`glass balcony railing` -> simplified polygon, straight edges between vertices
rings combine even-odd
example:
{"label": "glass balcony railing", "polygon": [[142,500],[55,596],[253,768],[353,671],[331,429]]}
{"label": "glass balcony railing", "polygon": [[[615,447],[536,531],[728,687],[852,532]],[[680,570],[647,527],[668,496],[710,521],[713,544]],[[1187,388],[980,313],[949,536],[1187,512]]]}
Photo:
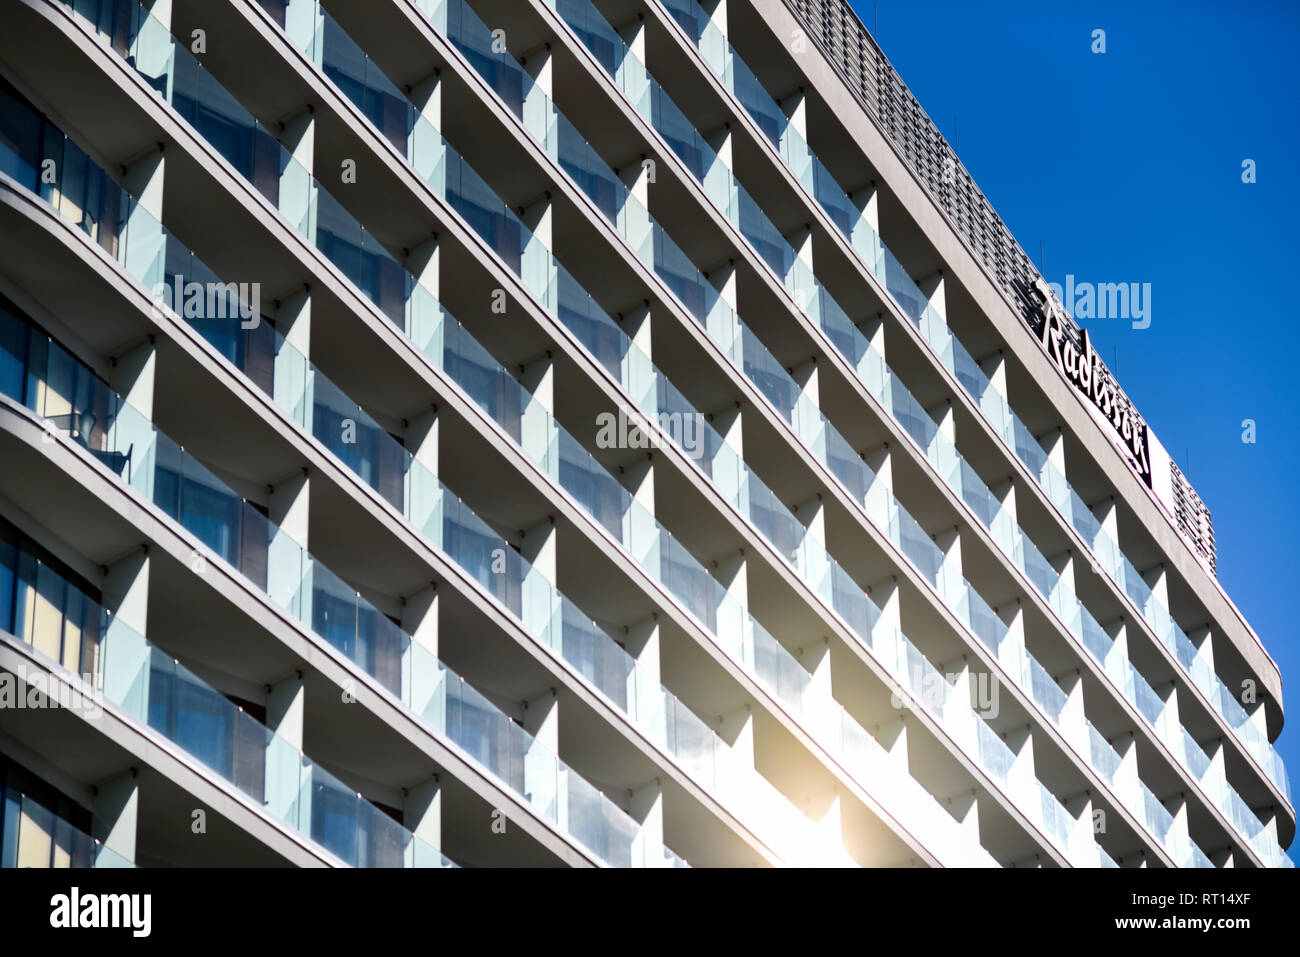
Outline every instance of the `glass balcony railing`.
{"label": "glass balcony railing", "polygon": [[[491,33],[460,0],[423,5],[443,17],[434,24],[445,31],[500,95],[515,94],[516,102],[507,102],[537,140],[546,147],[644,260],[653,257],[653,267],[711,334],[723,327],[746,346],[745,373],[760,386],[789,422],[815,434],[806,444],[821,451],[840,478],[848,471],[857,481],[846,482],[860,501],[867,497],[862,490],[876,491],[874,476],[813,406],[804,399],[788,374],[728,309],[711,286],[579,134],[513,62],[491,53]],[[746,505],[743,495],[729,495],[768,540],[786,547],[788,559],[807,579],[810,567],[823,572],[833,584],[820,590],[835,596],[834,607],[851,623],[861,616],[844,608],[845,599],[860,593],[825,550],[770,493],[757,497],[752,490],[767,491],[741,461],[718,474],[702,464],[702,469],[725,494],[727,486],[752,492]],[[934,581],[952,574],[942,567],[942,556],[906,512],[895,504],[900,516],[889,524],[911,560],[926,572],[946,602],[959,609],[959,617],[987,643],[998,641],[1007,628],[963,580]],[[966,500],[990,515],[989,525],[1009,538],[1009,520],[981,483],[965,481]],[[698,415],[664,379],[665,386],[640,404],[650,414],[667,409]],[[904,419],[934,424],[896,379],[891,386]],[[1045,568],[1055,581],[1057,575],[1031,544],[1027,552],[1037,571]],[[708,450],[723,445],[721,438],[706,427]],[[379,76],[376,67],[368,66],[364,78],[352,77],[354,85]],[[362,51],[351,49],[348,63],[369,62]],[[663,379],[646,357],[638,366],[651,370],[652,379]],[[1041,704],[1045,690],[1042,673],[1034,698]],[[619,345],[623,355],[640,353],[629,343]],[[611,322],[609,336],[627,339]],[[963,478],[974,473],[962,462]],[[330,19],[325,15],[325,36],[329,36]],[[698,156],[708,149],[700,139]],[[634,385],[628,394],[639,395]],[[671,401],[661,401],[666,391]]]}
{"label": "glass balcony railing", "polygon": [[[308,32],[311,37],[311,42],[321,54],[321,59],[325,60],[324,50],[326,46],[325,39],[327,35],[326,31],[330,30],[331,26],[328,20],[323,18],[318,29],[314,29]],[[353,57],[353,62],[347,65],[354,69],[357,63],[365,64],[367,62],[362,54],[361,58]],[[369,85],[365,83],[363,78],[363,82],[359,84],[353,84],[353,88],[359,90],[363,91],[367,90]],[[364,250],[367,245],[363,242],[356,242],[351,245],[355,249],[359,249]],[[327,221],[342,218],[334,215],[326,216],[322,215],[320,218]],[[388,99],[393,99],[401,96],[394,89],[388,95]],[[381,97],[378,99],[370,96],[370,102],[385,102],[389,101]],[[516,244],[514,248],[528,248],[528,243],[521,242]],[[436,143],[436,137],[426,137],[424,138],[426,142]],[[393,261],[390,274],[400,268]],[[336,69],[334,71],[339,78],[342,78],[344,71]],[[385,109],[384,114],[391,117],[394,112],[390,109]],[[414,137],[408,137],[408,142],[413,144],[417,139]],[[461,190],[462,195],[470,194],[473,190]],[[518,236],[527,237],[526,231],[517,233]],[[362,99],[358,102],[365,102],[365,98],[369,94],[364,94]],[[516,268],[522,265],[522,263],[517,263]],[[412,125],[418,127],[418,121]],[[466,170],[462,165],[462,173]],[[463,174],[460,181],[464,182]],[[300,175],[297,179],[303,179]],[[389,313],[391,318],[394,315]],[[375,256],[379,255],[376,251]],[[333,45],[337,46],[337,42]]]}
{"label": "glass balcony railing", "polygon": [[[84,707],[95,709],[108,702],[176,744],[271,815],[352,867],[448,867],[455,864],[304,755],[297,747],[268,729],[31,554],[0,541],[0,592],[13,597],[0,612],[0,628],[48,655],[85,690]],[[83,862],[69,866],[106,866],[119,857],[106,849],[88,844],[84,835],[73,835],[71,848]],[[17,322],[6,315],[0,322],[1,336],[11,344]],[[29,377],[49,387],[42,373],[55,367],[28,367]]]}
{"label": "glass balcony railing", "polygon": [[[745,110],[808,194],[824,211],[868,270],[879,280],[940,361],[969,394],[975,406],[1024,465],[1120,591],[1129,597],[1135,608],[1268,775],[1290,802],[1290,786],[1281,758],[1235,696],[1208,665],[1139,572],[992,383],[884,245],[866,216],[820,161],[795,126],[695,0],[659,0],[699,50],[705,62]],[[586,7],[586,0],[558,0],[561,10]]]}
{"label": "glass balcony railing", "polygon": [[[717,734],[660,685],[589,618],[555,590],[486,525],[460,503],[455,523],[460,541],[474,544],[446,552],[501,600],[542,643],[558,653],[701,782],[726,798],[726,804],[789,860],[801,861],[814,854],[820,863],[850,863],[823,847],[811,822],[758,773],[738,760]],[[203,337],[283,408],[302,427],[414,524],[419,521],[433,487],[446,494],[436,477],[266,323],[242,323],[251,308],[227,292],[211,316],[184,316]],[[548,427],[533,409],[525,413],[526,394],[430,296],[419,316],[430,321],[421,338],[437,356],[440,368],[452,369],[480,404],[498,393],[497,378],[509,383],[525,401],[503,404],[522,414],[512,429],[516,441]],[[148,286],[161,282],[171,284],[174,303],[183,285],[233,291],[124,192],[120,197],[134,230],[156,237],[146,256],[123,255],[126,270]],[[543,447],[543,454],[554,458],[550,472],[573,459],[580,471],[596,465],[566,433],[558,447]],[[110,181],[98,188],[114,194],[121,191]],[[509,555],[502,569],[494,558]],[[569,454],[576,448],[588,462]],[[506,421],[501,408],[493,418]]]}
{"label": "glass balcony railing", "polygon": [[[542,646],[551,650],[632,722],[647,738],[676,758],[679,765],[716,796],[791,864],[812,857],[824,864],[837,859],[834,849],[823,847],[811,822],[641,665],[492,529],[458,500],[455,515],[443,517],[458,530],[454,539],[433,540],[418,497],[405,495],[406,487],[440,487],[445,502],[453,497],[428,468],[390,436],[368,413],[309,364],[309,414],[298,420],[324,447],[390,503],[410,526],[483,585]],[[629,529],[645,529],[644,516],[633,514],[631,497],[557,422],[531,402],[531,397],[448,313],[431,308],[420,311],[425,318],[438,317],[433,327],[416,331],[425,355],[466,391],[471,399],[552,477],[564,476],[561,484],[620,538],[631,538]],[[297,352],[276,335],[277,356]],[[642,551],[657,547],[647,542]]]}
{"label": "glass balcony railing", "polygon": [[[577,497],[598,520],[609,515],[610,497],[590,494],[603,487],[622,500],[613,512],[624,520],[602,523],[642,566],[653,556],[651,571],[709,628],[716,631],[721,601],[734,602],[708,574],[662,527],[557,424],[550,424],[561,444],[576,451],[558,469],[540,460],[539,464]],[[530,270],[524,258],[506,256],[508,263],[542,302],[558,313],[564,322],[630,389],[650,415],[690,415],[702,419],[556,260]],[[745,510],[773,541],[786,543],[786,559],[805,574],[814,565],[825,575],[823,591],[838,597],[861,633],[874,617],[869,600],[784,506],[759,481],[711,428],[705,427],[710,464],[724,467],[704,469],[708,477],[733,487],[731,499],[749,503]],[[391,119],[404,114],[391,104],[404,101],[401,94],[315,3],[291,3],[284,22],[299,25],[298,46],[365,112],[367,104],[386,103],[382,113],[391,122],[385,135],[392,142],[407,141],[414,155],[419,143],[431,150],[441,137],[408,105],[405,122],[392,126]],[[434,170],[429,180],[500,253],[500,234],[510,238],[505,251],[546,249],[444,141],[442,162],[430,161],[429,156],[407,156],[414,167]],[[548,128],[566,139],[566,130],[534,87],[525,97],[537,117],[548,117]],[[458,3],[443,7],[449,19],[466,27],[477,22],[468,8]],[[527,407],[531,398],[515,384],[504,388],[521,392],[513,408]],[[641,544],[632,539],[653,528],[652,544]],[[671,243],[661,231],[653,237],[657,249]],[[314,16],[292,12],[295,7],[315,9]],[[630,214],[645,223],[649,217],[632,208]],[[348,229],[353,234],[365,233],[359,225]],[[406,283],[415,298],[422,291]],[[530,88],[521,77],[518,90]],[[412,328],[417,343],[425,338]],[[427,310],[407,310],[411,316]]]}
{"label": "glass balcony railing", "polygon": [[[437,133],[430,128],[423,136],[411,134],[427,124],[407,102],[405,110],[393,106],[404,102],[402,95],[321,8],[312,2],[300,2],[298,15],[290,13],[283,18],[286,23],[298,23],[301,32],[298,45],[369,116],[383,116],[389,125],[384,134],[394,145],[406,140],[414,153],[417,140],[430,147],[438,142]],[[627,202],[627,191],[604,165],[516,65],[491,54],[488,32],[463,3],[437,4],[438,10],[444,13],[454,41],[484,64],[491,62],[503,64],[490,72],[496,90],[510,89],[521,95],[516,114],[542,121],[543,142],[577,145],[587,153],[576,167],[601,185],[594,193],[618,200],[623,214],[618,217],[619,223],[648,225],[653,228],[654,250],[677,250],[642,208]],[[856,594],[862,604],[869,601],[826,553],[822,544],[806,536],[802,526],[733,455],[724,474],[734,481],[737,469],[742,477],[737,487],[749,492],[750,509],[743,508],[771,541],[796,544],[788,554],[806,577],[809,564],[815,564],[832,584],[829,594],[845,598]],[[510,248],[537,248],[533,237],[492,194],[462,161],[455,164],[458,174],[447,190],[461,201],[460,208],[470,222],[507,222],[516,227],[506,233],[517,240]],[[636,378],[643,382],[649,369],[651,381],[659,386],[646,394],[645,399],[680,399],[680,403],[656,401],[648,412],[673,408],[673,414],[698,415],[624,336],[588,296],[582,308],[568,313],[604,320],[608,336],[621,341],[618,351],[625,386],[628,355],[640,360],[635,367],[641,374]],[[516,262],[514,268],[543,301],[558,287],[584,294],[557,263],[552,264],[550,277],[544,269],[532,271],[532,283],[522,262]],[[975,609],[982,625],[998,620],[973,592],[961,595],[958,605]],[[903,512],[897,523],[913,543],[934,547]],[[708,449],[726,448],[720,437],[708,429]],[[773,534],[773,518],[785,520]],[[717,473],[705,468],[706,476],[717,482]],[[405,115],[406,121],[392,126],[393,118]],[[814,558],[801,562],[799,558],[806,550]],[[454,156],[448,145],[442,144],[447,156]],[[312,16],[304,13],[309,6],[316,12]],[[437,170],[437,163],[429,163],[426,153],[426,164]],[[384,104],[383,109],[375,110],[374,104]],[[408,157],[417,168],[421,163]],[[955,586],[952,591],[960,593],[964,590]],[[479,43],[466,42],[468,36]],[[679,252],[679,259],[690,264]],[[701,579],[708,576],[701,568]],[[491,241],[493,234],[484,234]],[[637,394],[635,386],[629,392]]]}
{"label": "glass balcony railing", "polygon": [[[871,389],[949,484],[988,528],[992,536],[1049,603],[1068,630],[1096,654],[1095,638],[1105,633],[1044,556],[1002,508],[1001,504],[915,399],[833,301],[819,293],[811,299],[824,307],[809,313],[838,318],[834,325],[840,334],[836,346],[852,342],[857,368]],[[593,53],[605,53],[606,64],[622,90],[649,90],[652,94],[639,107],[708,189],[707,179],[731,176],[720,164],[711,148],[653,82],[607,23],[583,0],[561,0],[559,7]],[[801,434],[804,443],[861,502],[867,469],[853,454],[826,454],[826,445],[848,447],[814,406],[806,402],[806,415],[784,413],[799,435],[801,422],[813,421],[817,426],[812,435]],[[778,271],[792,275],[806,269],[786,242],[733,179],[729,190],[742,201],[739,207],[729,200],[719,205],[724,210],[749,210],[740,217],[741,230],[771,266],[773,251],[784,247]],[[762,378],[749,375],[779,411],[800,403],[798,387],[775,360],[768,361]],[[1177,731],[1168,743],[1176,757],[1187,753]],[[977,635],[990,617],[981,611]],[[713,323],[700,320],[717,342]],[[910,535],[911,542],[920,543],[920,535]]]}
{"label": "glass balcony railing", "polygon": [[[669,866],[682,863],[666,849],[647,847],[635,822],[356,592],[97,378],[63,348],[10,315],[0,328],[0,390],[41,417],[49,431],[82,447],[104,467],[195,535],[208,549],[305,626],[342,653],[504,785],[520,795],[542,818],[576,839],[605,862],[618,866]],[[420,503],[430,526],[454,541],[462,530],[457,520],[462,505],[439,486],[416,475],[407,494]],[[78,147],[63,139],[52,142],[66,156]],[[11,153],[0,164],[7,171],[17,166]],[[134,248],[128,234],[118,246],[124,251]],[[36,192],[35,177],[24,184]]]}
{"label": "glass balcony railing", "polygon": [[[359,226],[353,223],[343,209],[313,182],[314,194],[309,204],[316,214],[304,218],[303,223],[316,224],[318,233],[315,237],[323,250],[328,249],[331,258],[358,283],[364,293],[392,319],[409,328],[409,333],[427,353],[444,345],[444,335],[451,348],[451,353],[442,367],[449,369],[461,368],[462,374],[459,381],[472,383],[467,387],[478,402],[494,413],[494,419],[501,420],[501,409],[511,407],[508,398],[500,408],[495,407],[494,390],[490,376],[474,385],[476,374],[472,361],[467,364],[465,355],[457,355],[457,342],[462,339],[486,358],[485,353],[457,327],[449,326],[446,335],[436,318],[441,315],[439,306],[419,284],[409,280],[397,283],[396,288],[405,288],[405,304],[400,296],[381,301],[379,294],[380,287],[391,289],[395,287],[391,281],[384,284],[359,282],[366,275],[384,274],[390,281],[401,269]],[[586,478],[598,474],[603,477],[603,488],[607,490],[616,483],[565,433],[537,418],[537,409],[531,408],[525,417],[535,427],[528,430],[523,422],[513,424],[511,434],[518,440],[525,439],[525,431],[543,436],[541,444],[531,443],[544,457],[552,455],[552,448],[545,438],[549,431],[555,432],[560,446],[560,454],[552,458],[548,473],[554,475],[558,466],[561,474],[570,472],[565,466],[578,462],[578,467],[574,471],[581,485]],[[449,162],[430,163],[431,178],[438,179],[441,173],[443,183],[454,184],[448,191],[466,208],[469,198],[483,195],[487,189],[452,153]],[[918,784],[909,778],[901,791],[907,799],[904,805],[912,814],[923,813],[931,819],[936,815],[950,825],[954,825],[951,819]],[[859,767],[883,768],[884,751],[864,732],[855,733],[844,732],[845,739],[854,745],[854,764]],[[678,593],[682,592],[682,572],[690,566],[675,559],[678,554],[686,554],[670,539],[663,549],[654,544],[642,549],[632,548],[636,553],[656,552],[665,568],[677,568]],[[507,232],[506,248],[521,249],[536,245],[520,224],[519,231]],[[418,129],[411,142],[442,146],[441,137]],[[184,269],[184,261],[172,256],[165,273],[152,268],[143,271],[150,277],[174,274],[178,264]],[[225,353],[229,356],[247,347],[233,340],[228,329]],[[992,863],[985,852],[981,850],[965,859],[981,863]],[[153,59],[179,63],[184,57],[184,51],[177,46],[174,57]],[[770,636],[763,632],[758,639],[772,649],[780,648]],[[155,86],[182,91],[187,85],[179,83],[166,84],[160,82]],[[346,462],[357,457],[349,449],[336,450]],[[807,676],[791,658],[788,666],[778,665],[777,671],[796,669]],[[687,573],[713,583],[704,570]],[[500,369],[498,373],[518,391],[519,385]],[[368,264],[349,270],[346,263],[368,260]],[[523,409],[529,404],[525,393],[514,409]],[[514,260],[515,269],[525,270],[523,257]],[[276,346],[276,354],[283,357],[287,354],[282,344]],[[307,31],[307,35],[319,38],[322,34],[313,28]],[[593,498],[589,489],[581,495],[588,503]],[[302,24],[301,18],[286,17],[286,22]],[[576,284],[566,282],[565,289],[577,289]],[[508,240],[513,237],[522,240],[511,246]],[[574,456],[565,455],[566,449],[577,450]],[[788,658],[790,654],[781,648],[780,655]],[[475,354],[470,359],[481,362],[480,355]],[[293,390],[284,390],[286,395],[292,396],[296,394]],[[321,241],[321,234],[328,235],[328,242]],[[252,128],[251,120],[244,123],[246,129]],[[927,804],[916,800],[923,795]],[[617,494],[627,495],[619,486]],[[449,168],[455,171],[450,176],[445,172]],[[290,361],[287,366],[295,367],[298,363]],[[601,312],[601,317],[607,322],[611,321]],[[184,71],[176,69],[177,76]],[[393,115],[390,108],[385,114]],[[206,276],[206,269],[199,273]],[[287,167],[293,162],[286,160]]]}
{"label": "glass balcony railing", "polygon": [[18,791],[4,789],[1,811],[5,817],[0,830],[6,834],[6,839],[0,847],[0,868],[132,868],[134,864],[98,840],[83,832],[48,808]]}

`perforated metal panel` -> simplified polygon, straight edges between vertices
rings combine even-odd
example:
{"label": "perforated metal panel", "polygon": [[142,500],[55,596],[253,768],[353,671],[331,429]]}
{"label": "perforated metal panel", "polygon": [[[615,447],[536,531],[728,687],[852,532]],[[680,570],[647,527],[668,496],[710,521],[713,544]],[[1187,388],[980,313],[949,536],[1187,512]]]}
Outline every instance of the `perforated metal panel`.
{"label": "perforated metal panel", "polygon": [[1041,317],[1031,290],[1039,273],[930,118],[880,50],[846,0],[784,0],[873,119],[892,142],[954,226],[1001,285],[1022,308],[1027,321],[1034,326]]}
{"label": "perforated metal panel", "polygon": [[1183,532],[1191,541],[1194,547],[1206,558],[1211,572],[1217,576],[1216,547],[1210,511],[1171,459],[1170,467],[1176,517]]}

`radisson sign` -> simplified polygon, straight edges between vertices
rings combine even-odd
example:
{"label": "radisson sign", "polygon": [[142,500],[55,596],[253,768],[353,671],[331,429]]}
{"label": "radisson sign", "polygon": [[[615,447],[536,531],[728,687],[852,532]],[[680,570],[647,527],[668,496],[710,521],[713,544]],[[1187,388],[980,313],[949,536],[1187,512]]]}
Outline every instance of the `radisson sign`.
{"label": "radisson sign", "polygon": [[1111,375],[1093,349],[1086,330],[1081,330],[1082,347],[1077,347],[1066,331],[1069,319],[1043,279],[1039,276],[1034,286],[1041,301],[1042,327],[1039,333],[1040,343],[1057,369],[1089,402],[1100,416],[1117,434],[1135,470],[1149,488],[1153,485],[1147,425],[1137,418],[1129,402],[1121,396]]}

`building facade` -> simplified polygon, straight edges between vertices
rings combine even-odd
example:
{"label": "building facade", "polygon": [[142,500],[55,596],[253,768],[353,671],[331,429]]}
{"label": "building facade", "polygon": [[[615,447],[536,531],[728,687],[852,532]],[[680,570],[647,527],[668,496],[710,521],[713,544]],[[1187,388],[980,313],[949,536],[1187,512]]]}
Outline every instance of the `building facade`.
{"label": "building facade", "polygon": [[1274,742],[1283,724],[1279,670],[1217,581],[1210,513],[843,0],[7,0],[0,35],[0,856],[3,865],[1283,867],[1296,814]]}

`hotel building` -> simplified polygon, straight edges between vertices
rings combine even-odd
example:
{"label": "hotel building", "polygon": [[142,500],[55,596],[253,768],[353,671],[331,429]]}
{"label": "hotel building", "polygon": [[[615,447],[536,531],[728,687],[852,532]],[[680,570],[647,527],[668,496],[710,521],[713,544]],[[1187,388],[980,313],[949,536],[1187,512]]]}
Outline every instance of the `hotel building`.
{"label": "hotel building", "polygon": [[1275,740],[1283,723],[1279,669],[1216,579],[1211,514],[844,0],[4,0],[0,18],[0,862],[7,866],[809,866],[1282,867],[1297,819]]}

